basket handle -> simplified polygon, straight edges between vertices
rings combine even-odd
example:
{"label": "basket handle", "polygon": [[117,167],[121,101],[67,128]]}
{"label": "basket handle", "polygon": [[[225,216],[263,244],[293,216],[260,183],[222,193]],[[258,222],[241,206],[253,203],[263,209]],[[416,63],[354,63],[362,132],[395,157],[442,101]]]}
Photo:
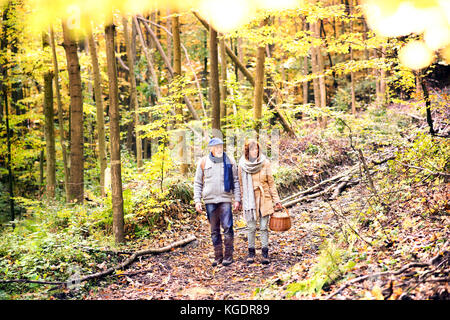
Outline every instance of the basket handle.
{"label": "basket handle", "polygon": [[281,205],[281,209],[276,211],[279,211],[284,210],[282,211],[286,212],[287,216],[290,217],[290,214],[287,208],[282,204]]}

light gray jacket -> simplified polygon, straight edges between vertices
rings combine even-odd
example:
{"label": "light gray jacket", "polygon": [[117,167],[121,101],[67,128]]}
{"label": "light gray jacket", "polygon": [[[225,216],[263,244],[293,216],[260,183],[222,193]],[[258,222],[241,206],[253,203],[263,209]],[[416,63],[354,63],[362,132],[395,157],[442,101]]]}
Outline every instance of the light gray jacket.
{"label": "light gray jacket", "polygon": [[204,170],[201,167],[202,157],[198,162],[194,182],[194,199],[195,203],[201,202],[202,197],[205,203],[211,203],[232,202],[233,197],[234,195],[234,201],[241,201],[241,196],[239,180],[236,162],[232,157],[228,156],[232,165],[234,190],[230,192],[225,192],[224,187],[224,173],[223,162],[214,163],[207,155]]}

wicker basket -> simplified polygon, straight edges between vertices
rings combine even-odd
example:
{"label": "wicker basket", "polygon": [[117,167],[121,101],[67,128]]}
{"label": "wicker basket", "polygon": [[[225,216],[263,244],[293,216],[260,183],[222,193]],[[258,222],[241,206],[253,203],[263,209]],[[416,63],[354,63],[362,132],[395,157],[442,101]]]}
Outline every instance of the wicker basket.
{"label": "wicker basket", "polygon": [[280,232],[289,230],[291,226],[291,218],[287,209],[283,206],[283,210],[281,211],[275,211],[271,216],[269,222],[269,228],[273,231],[275,231]]}

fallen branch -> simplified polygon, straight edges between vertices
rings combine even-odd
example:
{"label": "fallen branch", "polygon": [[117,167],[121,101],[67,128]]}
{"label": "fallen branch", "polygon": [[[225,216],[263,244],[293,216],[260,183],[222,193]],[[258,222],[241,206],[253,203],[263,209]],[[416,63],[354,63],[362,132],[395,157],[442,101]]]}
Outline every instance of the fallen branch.
{"label": "fallen branch", "polygon": [[7,283],[34,283],[52,285],[63,286],[67,287],[69,285],[77,284],[86,281],[105,276],[112,274],[116,270],[125,268],[133,262],[138,257],[150,254],[156,254],[170,251],[171,250],[176,247],[180,247],[198,239],[192,235],[185,239],[178,241],[164,247],[158,248],[154,248],[146,249],[134,252],[132,255],[123,262],[113,267],[107,269],[103,271],[85,276],[78,279],[72,279],[65,282],[60,282],[42,281],[23,279],[0,280],[0,284]]}
{"label": "fallen branch", "polygon": [[351,169],[344,172],[322,181],[319,183],[305,190],[291,195],[281,200],[282,203],[293,199],[299,196],[311,193],[313,191],[327,183],[340,179],[348,175],[352,175],[353,173],[357,171],[357,166],[355,166],[351,168]]}
{"label": "fallen branch", "polygon": [[416,262],[410,263],[400,269],[396,271],[387,271],[370,274],[358,277],[346,282],[345,284],[341,286],[338,290],[331,294],[326,297],[325,300],[327,300],[331,298],[339,293],[349,286],[353,284],[358,282],[363,281],[369,278],[382,276],[387,275],[398,275],[402,273],[411,268],[418,267],[425,267],[433,265],[433,261],[434,261],[442,254],[438,254],[438,255],[434,257],[428,262]]}
{"label": "fallen branch", "polygon": [[[281,200],[281,202],[286,208],[304,200],[307,200],[318,197],[326,193],[334,187],[335,191],[331,197],[332,200],[339,195],[346,185],[351,184],[355,184],[359,182],[359,180],[350,181],[353,175],[359,168],[359,163],[347,170],[334,176],[322,181],[319,183],[305,190],[298,192],[287,197]],[[366,170],[372,169],[367,167],[367,162],[373,164],[373,166],[380,165],[394,158],[393,154],[388,154],[386,158],[382,160],[378,161],[372,160],[364,161]],[[313,192],[326,184],[332,182],[333,184],[328,187],[323,191],[318,192],[311,194]],[[368,175],[370,178],[370,171]]]}

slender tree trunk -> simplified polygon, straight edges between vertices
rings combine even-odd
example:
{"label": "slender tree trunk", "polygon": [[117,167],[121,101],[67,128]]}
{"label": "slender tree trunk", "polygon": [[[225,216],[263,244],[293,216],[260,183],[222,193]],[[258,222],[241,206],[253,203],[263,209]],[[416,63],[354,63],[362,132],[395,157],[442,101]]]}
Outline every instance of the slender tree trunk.
{"label": "slender tree trunk", "polygon": [[[356,111],[357,113],[356,106],[355,85],[355,76],[354,72],[350,72],[351,80],[351,106],[352,114],[356,116]],[[350,16],[353,14],[353,5],[352,0],[349,1],[349,6]],[[354,22],[353,21],[353,17],[350,17],[350,29],[350,33],[353,33],[353,26]],[[350,61],[353,61],[354,58],[352,45],[350,45]]]}
{"label": "slender tree trunk", "polygon": [[116,61],[114,46],[115,28],[114,24],[110,24],[105,27],[106,52],[107,60],[107,69],[109,83],[110,121],[110,133],[111,155],[111,184],[112,198],[113,220],[113,230],[116,243],[124,242],[124,218],[123,201],[122,186],[121,167],[120,144],[120,131],[119,122],[120,118],[118,100],[118,85]]}
{"label": "slender tree trunk", "polygon": [[[309,85],[308,81],[303,81],[302,85],[303,93],[303,104],[307,104],[308,102],[308,89]],[[306,77],[307,76],[309,72],[308,63],[308,57],[306,56],[304,57],[303,58],[302,71],[302,75]],[[309,26],[307,22],[306,23],[306,18],[302,18],[303,22],[303,30],[306,32],[309,28]]]}
{"label": "slender tree trunk", "polygon": [[[173,42],[174,40],[167,34],[166,33],[167,49],[167,55],[169,62],[173,61],[173,63],[175,63],[173,60],[172,53],[174,49],[173,48]],[[173,18],[167,18],[166,21],[166,26],[167,30],[172,30],[173,28],[172,21],[173,23]],[[169,16],[174,13],[169,9],[166,10],[166,15]],[[179,18],[177,17],[176,17],[177,19]]]}
{"label": "slender tree trunk", "polygon": [[140,172],[142,165],[142,142],[138,128],[140,124],[139,117],[139,105],[137,97],[136,80],[134,70],[134,56],[132,50],[132,46],[128,29],[128,19],[123,16],[122,20],[124,28],[124,36],[126,48],[127,56],[127,62],[129,70],[130,88],[130,100],[134,106],[134,116],[136,144],[136,150],[137,168]]}
{"label": "slender tree trunk", "polygon": [[80,70],[80,66],[77,51],[77,45],[64,22],[63,24],[63,35],[64,39],[63,46],[66,52],[67,66],[69,78],[70,112],[71,125],[70,132],[71,139],[70,152],[70,170],[69,201],[76,201],[83,204],[84,196],[84,184],[83,180],[84,174],[83,143],[83,112],[82,89]]}
{"label": "slender tree trunk", "polygon": [[[326,90],[324,70],[324,63],[323,56],[321,50],[321,46],[317,46],[316,49],[317,60],[319,80],[320,100],[320,107],[324,110],[326,107],[327,103]],[[314,25],[315,37],[319,39],[320,39],[320,26],[319,22],[315,22]],[[322,128],[326,128],[327,120],[326,116],[324,116],[320,118],[320,124]]]}
{"label": "slender tree trunk", "polygon": [[89,53],[90,53],[93,70],[94,78],[94,91],[96,107],[96,113],[98,140],[99,155],[98,159],[100,168],[100,188],[102,197],[106,196],[105,189],[105,171],[107,167],[106,143],[105,134],[104,110],[103,103],[103,99],[101,83],[101,77],[98,60],[96,46],[90,25],[89,24],[88,37]]}
{"label": "slender tree trunk", "polygon": [[[383,67],[380,70],[380,93],[378,99],[379,97],[379,106],[380,106],[384,105],[386,97],[386,72]],[[386,49],[383,45],[381,52],[382,51],[381,55],[382,59],[385,59],[386,55]]]}
{"label": "slender tree trunk", "polygon": [[222,37],[219,41],[221,70],[220,89],[220,111],[222,122],[224,122],[225,118],[227,115],[227,108],[226,104],[227,94],[227,89],[226,85],[227,77],[227,65],[226,56],[225,41]]}
{"label": "slender tree trunk", "polygon": [[59,71],[55,43],[55,39],[53,27],[50,27],[50,43],[52,51],[53,71],[54,75],[54,82],[57,102],[58,116],[59,131],[61,148],[62,152],[64,173],[64,184],[66,199],[68,198],[69,190],[69,173],[67,161],[67,155],[65,138],[64,131],[63,113],[61,96],[59,84]]}
{"label": "slender tree trunk", "polygon": [[[308,102],[308,81],[303,81],[302,85],[303,91],[303,104],[307,104]],[[304,76],[307,76],[309,72],[308,69],[308,58],[306,55],[303,59],[303,63],[302,70]]]}
{"label": "slender tree trunk", "polygon": [[[14,202],[13,179],[13,175],[11,163],[11,141],[9,121],[8,91],[7,85],[3,80],[0,84],[2,90],[3,100],[2,102],[4,106],[6,127],[7,147],[7,166],[8,174],[9,200],[10,208],[10,220],[13,221],[15,220]],[[7,52],[8,42],[8,25],[7,21],[11,3],[8,3],[3,13],[3,33],[1,41],[1,53],[5,60],[0,64],[0,68],[3,79],[8,79],[8,66],[9,64]]]}
{"label": "slender tree trunk", "polygon": [[54,125],[53,94],[52,84],[53,80],[53,74],[51,71],[44,74],[44,106],[45,128],[46,154],[46,194],[47,200],[53,200],[55,196],[56,174],[55,144]]}
{"label": "slender tree trunk", "polygon": [[39,187],[40,192],[42,187],[43,186],[44,180],[44,151],[45,150],[41,149],[39,155],[39,182],[38,180]]}
{"label": "slender tree trunk", "polygon": [[[244,63],[244,54],[243,41],[241,37],[240,37],[236,39],[236,45],[238,53],[237,56],[240,62]],[[239,81],[244,78],[243,72],[239,70],[238,75],[236,78],[236,81],[240,82]],[[225,48],[225,53],[226,51],[226,46]],[[225,47],[225,42],[224,45]]]}
{"label": "slender tree trunk", "polygon": [[[181,52],[180,29],[179,16],[175,15],[171,18],[173,49],[173,62],[174,78],[178,77],[182,75],[181,62]],[[180,160],[180,172],[182,175],[186,175],[188,170],[188,166],[185,160],[185,135],[181,133],[178,137],[178,145],[179,147],[178,152],[178,156]],[[181,118],[178,123],[183,124],[183,110],[181,106],[181,101],[177,101],[177,104],[180,104],[180,106],[176,108],[176,112]],[[167,35],[167,36],[169,40],[169,35]]]}
{"label": "slender tree trunk", "polygon": [[[255,72],[254,102],[253,107],[254,119],[256,123],[256,127],[255,129],[258,135],[259,130],[261,127],[262,110],[264,83],[264,76],[265,72],[264,68],[266,49],[266,45],[260,45],[257,49]],[[264,27],[268,22],[268,17],[261,22],[260,27]]]}
{"label": "slender tree trunk", "polygon": [[429,126],[429,132],[433,137],[436,133],[433,126],[433,121],[431,111],[431,102],[429,96],[428,90],[425,82],[423,78],[425,76],[421,73],[418,78],[420,82],[420,86],[421,86],[425,102],[426,108],[426,117],[427,123]]}
{"label": "slender tree trunk", "polygon": [[[314,98],[314,102],[316,107],[320,106],[320,93],[319,82],[318,78],[319,70],[317,58],[317,50],[315,46],[311,48],[311,61],[312,71],[314,75],[313,82]],[[315,33],[315,24],[318,22],[314,22],[309,24],[311,34],[314,35]]]}
{"label": "slender tree trunk", "polygon": [[[213,130],[220,130],[220,100],[219,77],[218,62],[217,31],[210,27],[209,36],[209,46],[210,68],[210,76],[209,80],[210,90],[211,112],[211,126]],[[214,137],[218,132],[213,132]]]}

